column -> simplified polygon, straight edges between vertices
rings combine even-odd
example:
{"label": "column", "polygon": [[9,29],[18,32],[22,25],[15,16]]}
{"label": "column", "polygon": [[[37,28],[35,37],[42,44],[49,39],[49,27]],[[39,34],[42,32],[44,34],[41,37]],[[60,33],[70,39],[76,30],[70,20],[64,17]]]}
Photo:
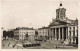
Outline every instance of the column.
{"label": "column", "polygon": [[55,29],[55,40],[57,40],[57,38],[56,35],[57,37],[56,32],[56,27]]}
{"label": "column", "polygon": [[52,27],[51,29],[51,41],[52,39]]}
{"label": "column", "polygon": [[49,29],[49,39],[51,39],[51,29]]}
{"label": "column", "polygon": [[66,27],[66,40],[68,40],[68,27]]}
{"label": "column", "polygon": [[[78,37],[77,36],[77,30],[76,32],[77,28],[75,25],[75,37]],[[76,42],[76,38],[75,39],[75,44]]]}
{"label": "column", "polygon": [[52,29],[50,29],[50,35],[52,41]]}
{"label": "column", "polygon": [[64,40],[64,31],[62,27],[62,40]]}
{"label": "column", "polygon": [[52,40],[53,38],[53,27],[52,29]]}
{"label": "column", "polygon": [[53,29],[53,40],[54,38],[54,27]]}
{"label": "column", "polygon": [[54,38],[54,27],[53,29],[53,40]]}
{"label": "column", "polygon": [[69,34],[70,36],[69,32],[70,30],[68,26],[67,30],[68,28],[68,41],[70,41],[70,39],[69,36],[70,38]]}
{"label": "column", "polygon": [[50,40],[51,38],[51,34],[52,36],[51,28],[50,30]]}
{"label": "column", "polygon": [[73,27],[71,27],[71,44],[73,41]]}
{"label": "column", "polygon": [[59,39],[57,40],[60,40],[60,27],[59,30]]}

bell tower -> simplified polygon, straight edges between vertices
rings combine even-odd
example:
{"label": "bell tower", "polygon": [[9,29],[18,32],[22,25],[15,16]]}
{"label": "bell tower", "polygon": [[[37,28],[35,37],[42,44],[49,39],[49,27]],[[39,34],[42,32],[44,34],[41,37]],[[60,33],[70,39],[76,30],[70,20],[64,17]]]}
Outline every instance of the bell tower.
{"label": "bell tower", "polygon": [[62,3],[61,1],[58,9],[56,9],[56,19],[58,20],[62,20],[66,18],[66,10],[67,9],[63,8]]}

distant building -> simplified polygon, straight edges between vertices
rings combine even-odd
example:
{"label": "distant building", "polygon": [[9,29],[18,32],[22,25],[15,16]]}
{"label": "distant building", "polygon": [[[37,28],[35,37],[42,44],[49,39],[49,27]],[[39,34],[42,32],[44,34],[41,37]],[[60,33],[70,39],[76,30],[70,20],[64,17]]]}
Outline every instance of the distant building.
{"label": "distant building", "polygon": [[3,31],[3,35],[4,39],[13,39],[14,35],[14,29],[8,29],[10,30],[5,30]]}
{"label": "distant building", "polygon": [[39,28],[38,31],[38,35],[41,36],[47,36],[47,38],[49,34],[48,27],[41,27],[43,28]]}
{"label": "distant building", "polygon": [[17,28],[14,30],[14,38],[19,40],[23,40],[28,38],[28,40],[34,40],[35,30],[32,28],[22,27],[20,28],[21,27]]}
{"label": "distant building", "polygon": [[75,20],[68,19],[66,16],[66,9],[62,7],[62,3],[60,3],[60,7],[57,9],[56,10],[56,19],[53,19],[49,26],[49,38],[52,40],[53,39],[61,41],[68,41],[70,43],[76,43],[77,45],[78,41],[78,20],[77,19]]}

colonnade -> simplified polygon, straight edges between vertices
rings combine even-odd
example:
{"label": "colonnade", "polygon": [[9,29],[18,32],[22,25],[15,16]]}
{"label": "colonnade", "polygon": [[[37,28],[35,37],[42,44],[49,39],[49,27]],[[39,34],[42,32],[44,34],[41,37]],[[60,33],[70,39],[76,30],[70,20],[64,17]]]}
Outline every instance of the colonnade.
{"label": "colonnade", "polygon": [[77,30],[78,30],[77,26],[72,26],[68,27],[53,27],[49,29],[49,36],[51,40],[53,39],[61,41],[62,39],[63,41],[67,40],[72,43],[72,42],[76,43],[76,38],[74,37],[78,37],[78,33]]}
{"label": "colonnade", "polygon": [[52,40],[54,38],[56,40],[63,40],[68,39],[68,34],[67,36],[68,32],[68,28],[66,27],[61,27],[57,28],[50,28],[50,30],[49,30],[51,35],[50,36]]}

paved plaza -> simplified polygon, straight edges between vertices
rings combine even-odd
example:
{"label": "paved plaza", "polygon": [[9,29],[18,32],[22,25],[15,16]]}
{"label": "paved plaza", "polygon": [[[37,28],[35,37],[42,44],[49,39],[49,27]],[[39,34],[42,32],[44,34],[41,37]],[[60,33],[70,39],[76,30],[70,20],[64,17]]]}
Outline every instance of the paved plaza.
{"label": "paved plaza", "polygon": [[[78,47],[69,46],[68,44],[68,46],[63,44],[63,43],[58,42],[60,41],[54,40],[47,40],[47,42],[40,42],[41,44],[41,46],[29,47],[17,46],[13,47],[17,42],[17,40],[3,40],[2,43],[2,49],[77,49]],[[10,43],[10,44],[9,45],[9,43]]]}

